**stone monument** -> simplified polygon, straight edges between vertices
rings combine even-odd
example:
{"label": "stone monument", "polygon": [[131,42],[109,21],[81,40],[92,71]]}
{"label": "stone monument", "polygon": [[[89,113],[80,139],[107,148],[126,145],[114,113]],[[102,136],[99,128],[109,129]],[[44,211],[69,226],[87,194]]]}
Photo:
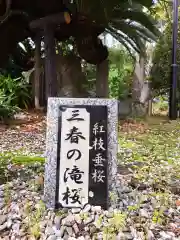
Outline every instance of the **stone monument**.
{"label": "stone monument", "polygon": [[118,113],[118,101],[109,99],[73,98],[48,98],[47,126],[46,158],[45,175],[45,184],[44,193],[47,206],[53,208],[81,208],[87,203],[100,206],[106,210],[111,205],[110,192],[116,191],[117,159],[118,135],[117,137]]}

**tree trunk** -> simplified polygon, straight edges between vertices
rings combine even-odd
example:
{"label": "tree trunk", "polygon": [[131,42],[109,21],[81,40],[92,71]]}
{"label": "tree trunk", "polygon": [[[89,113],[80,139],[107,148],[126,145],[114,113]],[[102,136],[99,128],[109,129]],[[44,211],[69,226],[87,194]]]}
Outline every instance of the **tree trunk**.
{"label": "tree trunk", "polygon": [[48,97],[57,97],[57,92],[58,88],[57,84],[56,65],[56,58],[55,45],[54,32],[53,28],[50,27],[52,26],[46,26],[44,30],[44,34],[45,52],[45,72],[46,90],[46,100],[48,100]]}
{"label": "tree trunk", "polygon": [[108,82],[109,68],[109,64],[108,59],[107,59],[102,62],[102,63],[97,65],[97,69],[96,82],[96,96],[100,98],[108,98],[109,94],[109,86]]}
{"label": "tree trunk", "polygon": [[140,102],[141,91],[143,86],[143,83],[145,74],[144,70],[145,72],[144,65],[144,58],[142,57],[140,57],[139,61],[137,58],[136,63],[134,71],[133,81],[132,86],[132,97],[134,102]]}
{"label": "tree trunk", "polygon": [[149,117],[152,116],[152,100],[151,98],[148,102],[148,115]]}
{"label": "tree trunk", "polygon": [[74,98],[83,97],[87,97],[87,95],[86,91],[83,86],[86,80],[84,73],[82,71],[81,63],[81,59],[75,55],[74,54],[70,54],[65,56],[57,55],[57,69],[58,89],[58,96],[61,97],[76,97]]}
{"label": "tree trunk", "polygon": [[133,82],[132,87],[132,91],[133,109],[133,115],[138,116],[142,116],[147,114],[147,109],[148,105],[147,102],[149,99],[150,90],[149,92],[149,86],[145,80],[144,82],[145,76],[145,60],[141,55],[139,61],[137,59],[134,71]]}
{"label": "tree trunk", "polygon": [[41,67],[41,38],[37,33],[35,40],[35,66],[34,79],[35,83],[34,81],[35,90],[34,88],[35,98],[35,108],[38,109],[40,108],[40,83]]}

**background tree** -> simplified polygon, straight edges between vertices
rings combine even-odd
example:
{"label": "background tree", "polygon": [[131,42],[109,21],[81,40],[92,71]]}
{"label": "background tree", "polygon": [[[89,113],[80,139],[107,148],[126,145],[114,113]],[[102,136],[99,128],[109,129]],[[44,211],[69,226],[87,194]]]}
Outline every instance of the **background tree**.
{"label": "background tree", "polygon": [[[98,36],[105,31],[109,33],[116,38],[131,51],[130,46],[138,52],[140,52],[143,48],[143,43],[142,39],[150,40],[151,39],[155,39],[158,33],[153,20],[149,13],[145,13],[143,10],[144,7],[149,8],[153,5],[151,0],[127,1],[124,0],[120,2],[116,0],[108,1],[92,1],[76,0],[74,4],[70,4],[66,0],[66,7],[72,11],[72,23],[68,25],[63,26],[56,32],[55,36],[60,41],[68,40],[71,35],[75,40],[77,51],[83,60],[84,58],[88,63],[97,64],[106,59],[108,54],[106,47],[104,47]],[[41,6],[42,10],[32,3],[26,5],[22,0],[17,7],[15,3],[13,6],[12,13],[18,6],[19,14],[21,15],[10,15],[6,21],[2,21],[0,27],[0,31],[4,33],[0,43],[2,43],[2,57],[1,62],[5,60],[7,55],[13,51],[15,45],[21,40],[25,39],[28,35],[33,37],[33,33],[28,28],[28,20],[25,16],[20,14],[20,10],[28,15],[32,19],[42,17],[45,11],[47,16],[49,10],[51,13],[65,9],[61,1],[54,1],[51,5],[46,2]],[[16,38],[11,36],[14,32],[9,30],[10,27],[16,29]],[[10,39],[8,46],[6,39]],[[26,29],[29,33],[22,31]],[[31,12],[31,8],[35,10]]]}
{"label": "background tree", "polygon": [[[129,52],[132,55],[135,51],[142,54],[144,50],[144,42],[147,41],[155,40],[159,33],[151,16],[149,11],[144,12],[144,8],[149,9],[152,5],[151,0],[127,1],[124,0],[120,2],[116,0],[108,1],[88,1],[76,0],[74,4],[70,4],[66,1],[67,6],[62,6],[62,1],[53,1],[51,4],[46,1],[42,4],[36,5],[29,1],[27,5],[20,1],[17,7],[14,1],[11,11],[19,14],[11,14],[5,17],[6,21],[2,21],[0,25],[0,31],[3,37],[0,41],[2,48],[0,63],[3,64],[9,52],[14,60],[15,58],[22,55],[15,54],[15,46],[21,41],[27,38],[28,36],[34,38],[34,34],[29,28],[29,18],[31,20],[69,8],[72,13],[72,22],[68,25],[63,25],[54,33],[57,41],[57,56],[57,69],[60,89],[63,96],[71,96],[75,97],[82,96],[83,91],[82,87],[85,79],[82,71],[81,60],[84,59],[88,63],[97,65],[97,72],[96,77],[99,87],[106,86],[106,90],[102,88],[100,95],[101,98],[105,92],[107,97],[108,73],[108,60],[107,62],[108,52],[107,47],[103,45],[101,40],[99,39],[99,35],[104,32],[109,33],[121,43]],[[64,42],[72,38],[72,49],[64,56],[62,49],[63,45],[58,48],[60,43]],[[25,69],[31,59],[30,55],[26,60],[24,55],[21,67]],[[115,69],[114,72],[109,74],[111,79],[122,79],[122,76],[116,74]],[[119,98],[120,93],[114,93]],[[14,38],[13,37],[16,29],[16,34]],[[10,40],[7,45],[7,38]],[[43,56],[42,51],[40,56]],[[126,75],[128,71],[126,68]],[[18,7],[18,12],[16,11]]]}
{"label": "background tree", "polygon": [[[168,22],[162,36],[160,38],[156,45],[153,55],[153,57],[152,61],[153,65],[151,71],[151,76],[150,80],[152,81],[152,86],[154,91],[156,95],[159,94],[167,93],[169,91],[170,77],[171,65],[172,57],[172,22]],[[177,54],[177,64],[180,64],[180,53],[178,49]],[[180,29],[178,29],[178,46],[180,43]],[[180,77],[178,73],[178,78],[180,81]]]}

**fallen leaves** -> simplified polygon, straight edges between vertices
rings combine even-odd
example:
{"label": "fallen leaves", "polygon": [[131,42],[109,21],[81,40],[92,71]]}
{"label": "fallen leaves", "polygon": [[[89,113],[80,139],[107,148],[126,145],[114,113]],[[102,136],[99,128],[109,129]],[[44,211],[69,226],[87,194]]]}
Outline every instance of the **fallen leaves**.
{"label": "fallen leaves", "polygon": [[125,133],[136,133],[140,134],[141,133],[145,133],[148,129],[148,125],[145,123],[141,122],[137,122],[134,120],[127,120],[125,121],[121,121],[119,127],[119,131]]}
{"label": "fallen leaves", "polygon": [[[120,174],[126,172],[129,165],[131,165],[132,173],[126,173],[132,178],[128,185],[132,187],[135,190],[146,192],[154,192],[154,202],[157,211],[155,215],[154,219],[158,219],[162,209],[168,209],[172,208],[174,212],[178,215],[178,211],[180,210],[180,171],[179,173],[180,165],[180,151],[179,142],[180,122],[176,121],[171,122],[166,119],[162,120],[156,118],[153,123],[153,118],[147,122],[127,121],[121,122],[119,140],[119,154],[118,158],[121,165]],[[180,236],[180,229],[179,218],[178,220],[172,217],[168,214],[167,218],[165,217],[163,211],[160,218],[170,229],[176,236]],[[162,199],[160,204],[158,207],[158,199]],[[174,222],[169,225],[169,221],[173,220]]]}
{"label": "fallen leaves", "polygon": [[30,154],[41,153],[45,151],[45,139],[46,121],[46,117],[42,114],[31,113],[27,113],[26,115],[26,119],[23,119],[21,123],[18,122],[18,119],[13,122],[12,121],[10,125],[0,125],[0,152],[7,151],[13,151],[21,150],[25,155]]}

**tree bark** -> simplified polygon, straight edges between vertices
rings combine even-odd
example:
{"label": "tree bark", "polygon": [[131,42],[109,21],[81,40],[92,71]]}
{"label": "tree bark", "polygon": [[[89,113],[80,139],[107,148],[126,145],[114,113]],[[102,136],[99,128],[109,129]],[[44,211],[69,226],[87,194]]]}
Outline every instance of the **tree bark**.
{"label": "tree bark", "polygon": [[102,62],[102,63],[97,65],[96,80],[96,96],[100,98],[108,98],[109,96],[109,86],[108,82],[109,68],[109,64],[108,59],[107,59]]}
{"label": "tree bark", "polygon": [[135,66],[133,79],[132,90],[133,109],[133,115],[140,116],[146,115],[148,110],[147,108],[148,106],[147,101],[149,100],[149,96],[150,92],[149,89],[149,85],[144,81],[145,79],[145,61],[144,57],[140,56],[139,59],[136,60],[136,64]]}
{"label": "tree bark", "polygon": [[58,88],[57,83],[56,64],[56,59],[55,44],[54,33],[54,29],[50,26],[46,26],[44,29],[44,34],[45,52],[45,72],[46,90],[46,100],[48,100],[48,97],[57,97],[57,92]]}
{"label": "tree bark", "polygon": [[151,98],[148,102],[148,116],[152,116],[152,100]]}
{"label": "tree bark", "polygon": [[132,87],[132,97],[134,102],[140,102],[141,91],[143,86],[144,77],[145,75],[144,62],[144,58],[140,56],[140,59],[137,59],[136,62],[134,72]]}
{"label": "tree bark", "polygon": [[72,53],[72,54],[64,56],[61,55],[57,55],[56,60],[57,58],[57,69],[58,89],[58,96],[61,97],[76,97],[74,98],[83,97],[87,97],[87,95],[86,91],[83,86],[86,80],[85,75],[82,71],[81,63],[81,59]]}
{"label": "tree bark", "polygon": [[40,83],[41,67],[41,37],[37,34],[35,38],[35,66],[34,79],[35,83],[34,84],[35,88],[34,91],[35,95],[35,99],[33,100],[35,100],[34,105],[35,103],[35,108],[38,109],[40,108]]}

